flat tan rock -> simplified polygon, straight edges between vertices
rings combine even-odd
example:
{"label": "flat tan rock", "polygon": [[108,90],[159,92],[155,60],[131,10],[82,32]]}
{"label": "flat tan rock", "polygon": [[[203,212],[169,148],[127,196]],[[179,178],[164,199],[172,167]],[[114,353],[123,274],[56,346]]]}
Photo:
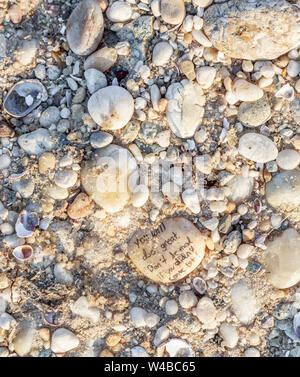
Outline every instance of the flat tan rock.
{"label": "flat tan rock", "polygon": [[144,230],[139,230],[134,234],[129,243],[129,257],[138,270],[150,279],[156,282],[166,284],[175,282],[182,279],[195,269],[200,263],[204,257],[205,245],[205,241],[198,229],[188,220],[182,217],[164,219],[158,228],[152,228]]}

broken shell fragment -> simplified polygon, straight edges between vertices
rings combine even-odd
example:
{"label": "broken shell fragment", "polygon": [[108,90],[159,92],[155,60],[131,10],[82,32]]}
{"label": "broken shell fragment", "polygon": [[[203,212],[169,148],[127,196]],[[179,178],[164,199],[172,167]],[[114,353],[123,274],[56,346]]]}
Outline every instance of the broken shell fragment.
{"label": "broken shell fragment", "polygon": [[19,216],[15,226],[15,229],[18,237],[22,238],[29,237],[33,234],[34,230],[38,225],[39,224],[39,220],[37,215],[35,212],[31,212],[24,210],[19,214]]}
{"label": "broken shell fragment", "polygon": [[26,116],[33,110],[43,101],[47,100],[47,93],[45,87],[37,80],[33,80],[29,79],[27,80],[23,80],[14,85],[9,91],[7,95],[4,100],[3,106],[5,111],[10,115],[17,118]]}
{"label": "broken shell fragment", "polygon": [[53,311],[46,312],[44,315],[44,318],[47,323],[52,326],[56,326],[60,325],[62,318],[62,311],[58,310],[57,312]]}
{"label": "broken shell fragment", "polygon": [[295,97],[295,92],[293,87],[289,84],[285,84],[283,87],[276,92],[275,97],[279,98],[283,98],[289,101],[292,101]]}
{"label": "broken shell fragment", "polygon": [[33,254],[33,250],[31,246],[27,245],[23,245],[15,248],[12,253],[15,258],[19,261],[23,262],[29,260],[32,256]]}

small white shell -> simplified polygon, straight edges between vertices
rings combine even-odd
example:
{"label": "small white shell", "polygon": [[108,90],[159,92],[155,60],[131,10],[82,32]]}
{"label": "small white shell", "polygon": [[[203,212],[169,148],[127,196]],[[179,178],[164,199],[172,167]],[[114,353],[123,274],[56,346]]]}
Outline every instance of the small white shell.
{"label": "small white shell", "polygon": [[15,229],[18,237],[23,238],[29,237],[33,234],[34,230],[38,225],[39,224],[39,220],[37,215],[35,212],[31,212],[24,210],[20,212],[18,219],[15,225]]}
{"label": "small white shell", "polygon": [[198,277],[197,277],[193,279],[193,284],[194,288],[198,293],[202,295],[206,292],[207,288],[206,282],[202,279]]}
{"label": "small white shell", "polygon": [[23,262],[28,260],[32,257],[33,253],[33,250],[31,246],[29,245],[23,245],[15,248],[12,253],[14,257],[18,260]]}
{"label": "small white shell", "polygon": [[282,86],[282,88],[277,91],[275,95],[275,97],[287,99],[288,101],[292,101],[295,97],[295,93],[294,88],[289,84],[285,84],[287,85]]}
{"label": "small white shell", "polygon": [[194,356],[194,352],[191,346],[185,341],[181,339],[177,338],[176,339],[172,339],[161,344],[157,349],[157,357],[164,357],[162,356],[171,357],[192,357]]}

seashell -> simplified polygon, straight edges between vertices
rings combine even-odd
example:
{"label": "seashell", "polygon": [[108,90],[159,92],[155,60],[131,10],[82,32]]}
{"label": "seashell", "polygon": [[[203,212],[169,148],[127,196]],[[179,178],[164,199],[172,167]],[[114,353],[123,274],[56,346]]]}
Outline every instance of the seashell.
{"label": "seashell", "polygon": [[28,173],[28,170],[24,170],[23,172],[19,173],[14,173],[9,176],[9,179],[12,180],[18,180],[24,176]]}
{"label": "seashell", "polygon": [[19,261],[23,261],[22,262],[29,260],[32,256],[33,254],[33,250],[31,246],[29,245],[23,245],[15,248],[12,253],[15,258]]}
{"label": "seashell", "polygon": [[275,97],[287,99],[288,101],[292,101],[295,97],[295,93],[294,88],[289,84],[285,84],[287,85],[282,86],[282,88],[277,91],[275,95]]}
{"label": "seashell", "polygon": [[259,214],[261,212],[262,206],[261,202],[257,197],[254,201],[253,205],[254,207],[254,211],[257,213],[255,214]]}
{"label": "seashell", "polygon": [[169,357],[192,357],[194,356],[194,352],[191,346],[185,341],[181,339],[177,338],[178,339],[172,339],[168,341],[161,344],[157,349],[157,357],[164,357],[162,356]]}
{"label": "seashell", "polygon": [[4,100],[3,106],[5,111],[12,116],[17,118],[26,116],[33,110],[43,101],[47,100],[47,93],[45,87],[37,80],[27,79],[29,80],[22,80],[13,86],[9,91],[7,95]]}
{"label": "seashell", "polygon": [[15,228],[17,235],[17,236],[22,238],[29,237],[33,234],[34,230],[38,225],[39,224],[39,220],[37,215],[35,212],[31,212],[24,210],[19,214],[19,215],[18,219],[16,223]]}
{"label": "seashell", "polygon": [[298,312],[294,317],[293,321],[293,325],[294,331],[298,339],[300,339],[300,312]]}
{"label": "seashell", "polygon": [[62,317],[62,311],[58,310],[57,312],[53,311],[46,312],[44,315],[44,318],[47,323],[52,326],[56,326],[60,325]]}
{"label": "seashell", "polygon": [[206,282],[202,279],[198,277],[197,277],[193,279],[193,286],[196,291],[201,295],[202,295],[206,292],[207,288]]}
{"label": "seashell", "polygon": [[52,217],[46,217],[41,220],[39,225],[40,229],[45,230],[47,230],[49,226],[52,219]]}

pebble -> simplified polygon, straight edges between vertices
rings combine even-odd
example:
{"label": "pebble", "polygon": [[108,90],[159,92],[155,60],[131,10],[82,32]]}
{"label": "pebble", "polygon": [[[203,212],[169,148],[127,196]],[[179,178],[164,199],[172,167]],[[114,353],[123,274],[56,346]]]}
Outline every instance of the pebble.
{"label": "pebble", "polygon": [[265,163],[276,159],[278,154],[277,148],[273,141],[267,137],[263,135],[254,133],[247,133],[242,136],[239,141],[239,153],[250,160],[256,162],[261,163]]}
{"label": "pebble", "polygon": [[228,199],[235,203],[239,203],[248,198],[251,194],[253,187],[254,183],[254,179],[250,177],[245,177],[237,175],[232,178],[227,185],[230,191],[230,195],[228,195]]}
{"label": "pebble", "polygon": [[72,12],[68,20],[66,31],[66,35],[68,43],[71,49],[75,54],[85,56],[91,54],[97,47],[102,39],[104,28],[104,21],[99,1],[95,0],[86,0],[81,2],[80,2]]}
{"label": "pebble", "polygon": [[71,111],[67,108],[66,107],[64,108],[60,111],[60,117],[64,119],[68,119],[70,117],[71,113]]}
{"label": "pebble", "polygon": [[78,178],[77,173],[72,170],[62,170],[55,173],[54,180],[57,186],[65,189],[70,187],[74,186]]}
{"label": "pebble", "polygon": [[47,75],[50,80],[54,80],[58,79],[59,75],[60,77],[61,70],[60,68],[54,65],[50,65],[47,70]]}
{"label": "pebble", "polygon": [[204,113],[205,98],[202,89],[198,84],[191,82],[182,83],[175,83],[170,85],[165,96],[168,101],[168,105],[166,114],[169,125],[173,133],[180,138],[192,138],[196,130],[201,124]]}
{"label": "pebble", "polygon": [[297,151],[290,149],[286,149],[279,152],[276,161],[279,167],[284,170],[293,170],[299,166],[300,162],[300,155]]}
{"label": "pebble", "polygon": [[52,333],[51,344],[51,350],[55,353],[64,353],[69,351],[79,346],[79,339],[70,331],[64,328],[60,328],[56,330],[55,330],[53,334]]}
{"label": "pebble", "polygon": [[300,72],[300,63],[297,61],[295,61],[291,60],[288,65],[287,68],[287,73],[290,77],[294,77],[293,78],[298,76]]}
{"label": "pebble", "polygon": [[95,93],[98,90],[103,88],[107,86],[107,80],[105,74],[100,71],[96,69],[92,68],[89,68],[91,69],[87,69],[84,73],[84,76],[87,82],[87,86],[88,90],[91,94]]}
{"label": "pebble", "polygon": [[209,89],[212,85],[213,83],[217,72],[215,68],[213,67],[208,66],[204,66],[197,69],[197,73],[196,76],[198,84],[204,89]]}
{"label": "pebble", "polygon": [[195,306],[197,306],[196,305],[198,301],[196,295],[191,291],[183,291],[185,292],[181,292],[179,296],[179,302],[181,306],[185,309],[189,309]]}
{"label": "pebble", "polygon": [[15,131],[8,125],[4,122],[1,122],[0,120],[0,138],[10,138],[14,137],[15,133]]}
{"label": "pebble", "polygon": [[60,112],[58,108],[54,106],[50,106],[43,112],[40,118],[40,122],[41,126],[48,128],[53,124],[56,124],[60,119]]}
{"label": "pebble", "polygon": [[106,12],[106,15],[109,20],[115,23],[118,22],[125,22],[129,21],[132,17],[132,9],[130,5],[124,1],[117,1],[113,3],[113,4],[109,6]]}
{"label": "pebble", "polygon": [[192,212],[196,214],[200,212],[200,205],[198,196],[197,192],[193,189],[186,189],[182,194],[182,199],[185,204]]}
{"label": "pebble", "polygon": [[136,346],[131,349],[131,356],[134,357],[149,357],[149,355],[148,354],[144,348],[139,346]]}
{"label": "pebble", "polygon": [[176,315],[178,311],[178,305],[176,301],[174,300],[167,300],[165,306],[165,310],[167,315]]}
{"label": "pebble", "polygon": [[186,11],[185,13],[185,8],[184,1],[182,0],[161,0],[160,6],[161,16],[164,21],[169,24],[175,25],[180,24],[182,23],[185,17]]}
{"label": "pebble", "polygon": [[195,313],[199,320],[201,322],[204,324],[208,324],[213,322],[215,321],[216,313],[216,309],[213,302],[209,297],[205,296],[204,295],[199,301],[196,308]]}
{"label": "pebble", "polygon": [[26,321],[23,321],[20,325],[20,327],[13,341],[14,349],[18,356],[22,357],[28,355],[31,350],[35,333],[34,329],[30,323]]}
{"label": "pebble", "polygon": [[97,70],[101,72],[104,72],[110,69],[116,62],[118,57],[116,48],[104,47],[90,55],[85,61],[84,64],[84,69],[87,70],[92,69],[92,68]]}
{"label": "pebble", "polygon": [[36,68],[34,70],[35,77],[40,80],[44,80],[46,77],[46,70],[45,65],[41,64],[37,64]]}
{"label": "pebble", "polygon": [[46,152],[40,156],[38,161],[39,171],[41,174],[45,174],[48,170],[53,170],[55,167],[56,162],[56,158],[54,154],[50,152]]}
{"label": "pebble", "polygon": [[167,65],[173,53],[173,47],[167,42],[158,42],[160,43],[156,44],[153,50],[152,59],[153,64],[157,66],[162,66]]}
{"label": "pebble", "polygon": [[231,287],[231,292],[232,308],[235,314],[240,321],[242,323],[246,324],[251,323],[254,319],[259,310],[259,307],[251,289],[248,286],[245,280],[240,280]]}
{"label": "pebble", "polygon": [[[138,270],[150,279],[160,283],[167,283],[174,282],[181,279],[195,269],[201,261],[204,255],[204,251],[205,243],[203,238],[197,228],[189,221],[181,217],[177,217],[164,220],[157,228],[152,228],[144,230],[138,230],[131,239],[129,243],[129,257]],[[186,258],[177,264],[172,255],[181,247],[184,257]],[[153,253],[153,241],[158,243]],[[160,262],[162,255],[165,261],[164,265]],[[144,257],[145,253],[149,256],[146,260]],[[187,254],[187,249],[190,252]],[[170,274],[170,268],[172,271]]]}
{"label": "pebble", "polygon": [[82,193],[81,193],[76,196],[76,197],[72,203],[68,206],[67,212],[69,217],[75,220],[78,219],[86,217],[91,214],[92,210],[92,205],[91,200],[86,194]]}
{"label": "pebble", "polygon": [[54,267],[53,271],[54,273],[55,278],[57,282],[63,284],[67,286],[71,286],[73,283],[73,277],[72,273],[65,268],[65,264],[63,263],[57,263]]}
{"label": "pebble", "polygon": [[126,89],[116,86],[109,86],[99,90],[91,96],[88,102],[88,109],[90,114],[94,121],[104,129],[111,130],[115,130],[123,128],[131,119],[134,112],[134,101],[132,96]]}
{"label": "pebble", "polygon": [[138,307],[133,307],[135,308],[130,309],[130,318],[134,326],[135,327],[140,328],[138,327],[143,327],[147,325],[145,320],[147,315],[147,311],[143,309]]}
{"label": "pebble", "polygon": [[113,135],[110,134],[106,132],[98,131],[97,132],[93,132],[90,137],[90,143],[93,148],[102,148],[112,143],[113,139]]}
{"label": "pebble", "polygon": [[110,347],[113,347],[120,343],[120,342],[122,338],[119,334],[110,334],[106,339],[106,345]]}
{"label": "pebble", "polygon": [[237,256],[242,259],[247,259],[253,251],[255,247],[249,244],[241,244],[238,248],[237,252]]}
{"label": "pebble", "polygon": [[161,326],[156,332],[153,341],[154,346],[156,347],[168,339],[170,332],[167,326]]}
{"label": "pebble", "polygon": [[[238,1],[230,0],[229,2],[213,5],[204,12],[204,29],[206,34],[213,44],[216,49],[221,51],[226,55],[233,58],[251,60],[272,60],[286,53],[297,45],[299,38],[300,30],[294,28],[298,19],[298,9],[288,2],[279,0],[262,0],[258,3],[253,1],[243,0]],[[244,26],[249,24],[249,28]]]}
{"label": "pebble", "polygon": [[24,40],[22,43],[21,48],[16,51],[15,53],[17,61],[24,66],[27,66],[31,64],[35,58],[38,50],[38,43],[36,40],[32,39],[33,40]]}
{"label": "pebble", "polygon": [[68,198],[69,194],[67,189],[59,187],[55,185],[50,185],[47,189],[47,195],[56,200],[63,200],[67,198]]}
{"label": "pebble", "polygon": [[148,200],[149,196],[149,190],[147,186],[143,185],[140,185],[136,187],[132,192],[131,202],[133,206],[137,208],[142,207],[145,205]]}
{"label": "pebble", "polygon": [[4,155],[0,155],[0,170],[1,170],[5,169],[9,167],[11,163],[11,158],[6,154],[2,154]]}
{"label": "pebble", "polygon": [[233,93],[238,99],[240,101],[250,102],[251,101],[257,101],[262,98],[264,94],[263,90],[254,84],[251,83],[243,79],[239,79],[234,82],[232,91]]}
{"label": "pebble", "polygon": [[194,29],[192,33],[193,38],[201,45],[205,47],[211,47],[212,45],[212,43],[211,42],[203,32],[202,30],[196,30]]}
{"label": "pebble", "polygon": [[238,339],[238,333],[236,328],[232,325],[227,323],[222,323],[219,329],[219,333],[222,338],[223,338],[225,346],[232,349],[233,348],[237,345]]}
{"label": "pebble", "polygon": [[300,239],[299,233],[295,229],[291,228],[286,230],[278,237],[268,243],[264,258],[264,266],[268,272],[267,276],[270,283],[276,288],[283,289],[293,286],[300,281],[300,265],[298,255],[298,246]]}
{"label": "pebble", "polygon": [[266,98],[262,98],[261,100],[254,102],[244,102],[239,106],[238,115],[238,120],[248,127],[256,127],[261,125],[265,123],[270,118],[271,114],[271,109],[269,104]]}
{"label": "pebble", "polygon": [[260,357],[260,353],[259,350],[258,350],[254,348],[247,348],[249,349],[245,350],[244,355],[246,357]]}
{"label": "pebble", "polygon": [[17,4],[14,4],[10,6],[8,10],[8,15],[10,19],[11,22],[15,24],[19,24],[21,21],[23,16],[22,12],[20,8]]}
{"label": "pebble", "polygon": [[74,96],[72,101],[74,104],[78,104],[83,102],[86,96],[86,89],[83,87],[79,87],[76,92]]}
{"label": "pebble", "polygon": [[278,174],[274,176],[272,180],[266,184],[266,197],[267,201],[272,207],[276,208],[280,208],[284,210],[292,210],[296,208],[300,205],[300,172],[284,172]]}

